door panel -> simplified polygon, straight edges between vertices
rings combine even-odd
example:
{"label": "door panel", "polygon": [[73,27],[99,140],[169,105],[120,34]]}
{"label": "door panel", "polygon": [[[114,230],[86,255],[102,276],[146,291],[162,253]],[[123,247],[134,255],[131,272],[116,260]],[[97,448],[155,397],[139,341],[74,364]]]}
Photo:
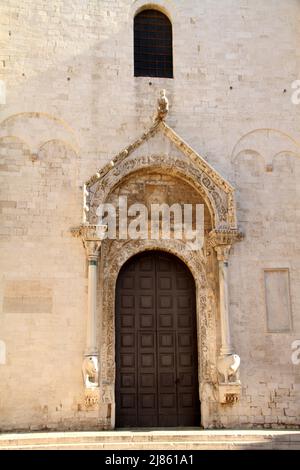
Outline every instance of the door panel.
{"label": "door panel", "polygon": [[173,256],[160,252],[147,252],[130,259],[122,269],[117,282],[116,297],[116,423],[118,427],[157,427],[194,426],[200,424],[200,407],[198,395],[198,373],[195,298],[195,287],[193,277],[183,263]]}

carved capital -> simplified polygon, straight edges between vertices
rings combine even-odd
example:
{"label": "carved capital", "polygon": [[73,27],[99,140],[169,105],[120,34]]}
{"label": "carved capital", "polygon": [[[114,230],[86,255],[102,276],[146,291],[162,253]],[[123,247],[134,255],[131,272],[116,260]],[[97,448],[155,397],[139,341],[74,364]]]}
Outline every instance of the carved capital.
{"label": "carved capital", "polygon": [[208,238],[208,245],[213,248],[214,248],[217,254],[218,261],[227,261],[229,256],[230,249],[233,243],[240,241],[244,238],[244,235],[236,229],[228,229],[230,230],[224,229],[225,230],[219,229],[215,229],[210,232]]}
{"label": "carved capital", "polygon": [[81,237],[86,253],[87,257],[89,261],[97,261],[102,241],[104,239],[105,233],[107,230],[107,225],[99,225],[83,224],[79,226],[71,228],[71,232],[74,237]]}
{"label": "carved capital", "polygon": [[76,227],[72,227],[70,230],[73,236],[76,237],[82,237],[83,240],[94,241],[92,240],[97,240],[102,241],[104,237],[104,235],[107,230],[107,225],[102,225],[90,224],[86,223],[88,224],[80,224],[82,225]]}
{"label": "carved capital", "polygon": [[237,229],[215,229],[210,232],[208,238],[208,242],[211,247],[215,248],[216,246],[225,245],[230,245],[230,246],[234,243],[238,241],[240,241],[244,238],[244,234],[242,233]]}
{"label": "carved capital", "polygon": [[231,247],[231,245],[219,245],[221,246],[216,246],[215,249],[217,256],[218,261],[227,262],[228,260]]}
{"label": "carved capital", "polygon": [[101,240],[97,241],[98,240],[87,240],[83,239],[83,243],[88,261],[97,261],[99,256],[101,245]]}

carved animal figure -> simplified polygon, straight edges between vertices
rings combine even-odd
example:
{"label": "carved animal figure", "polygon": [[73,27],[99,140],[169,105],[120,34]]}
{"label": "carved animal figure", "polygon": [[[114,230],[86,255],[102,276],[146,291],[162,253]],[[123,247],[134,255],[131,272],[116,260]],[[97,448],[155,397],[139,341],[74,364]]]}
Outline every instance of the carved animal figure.
{"label": "carved animal figure", "polygon": [[84,384],[86,388],[91,388],[98,387],[99,383],[99,368],[98,357],[96,356],[86,356],[83,361],[82,367],[82,371]]}
{"label": "carved animal figure", "polygon": [[223,383],[236,382],[240,381],[239,380],[239,375],[240,357],[236,354],[232,354],[224,356],[220,356],[217,363],[217,367],[218,371],[223,377]]}
{"label": "carved animal figure", "polygon": [[163,120],[166,116],[168,112],[169,108],[169,104],[168,100],[166,96],[166,89],[165,91],[164,89],[160,91],[160,96],[158,100],[158,106],[156,120],[158,121]]}

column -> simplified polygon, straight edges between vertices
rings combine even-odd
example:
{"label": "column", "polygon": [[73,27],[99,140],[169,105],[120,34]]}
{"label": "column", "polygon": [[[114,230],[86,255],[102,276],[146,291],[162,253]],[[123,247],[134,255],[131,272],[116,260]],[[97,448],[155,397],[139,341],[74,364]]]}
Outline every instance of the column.
{"label": "column", "polygon": [[229,319],[229,307],[228,284],[228,258],[230,249],[230,245],[225,245],[221,246],[216,246],[215,249],[217,253],[217,256],[219,268],[219,283],[220,305],[221,334],[221,344],[220,355],[229,355],[233,353],[231,342],[230,326]]}
{"label": "column", "polygon": [[99,365],[97,331],[97,265],[100,255],[101,244],[107,230],[107,225],[93,225],[86,222],[77,227],[73,227],[71,230],[72,235],[76,237],[81,237],[85,249],[88,262],[88,285],[86,342],[82,367],[82,371],[84,387],[84,396],[85,406],[87,410],[97,412],[99,405],[99,396],[100,390],[99,385]]}
{"label": "column", "polygon": [[101,244],[104,237],[104,233],[107,229],[107,226],[102,226],[83,224],[81,228],[81,233],[83,244],[85,249],[88,262],[88,289],[87,310],[86,345],[84,354],[84,358],[82,366],[83,379],[85,388],[85,403],[87,408],[92,410],[99,405],[99,355],[97,336],[97,266],[100,255]]}
{"label": "column", "polygon": [[219,382],[219,399],[221,403],[232,403],[238,400],[240,389],[239,373],[240,357],[234,353],[231,341],[229,310],[228,279],[228,259],[231,245],[222,244],[214,246],[217,254],[219,270],[219,287],[220,309],[221,344],[219,358],[218,356],[217,368],[220,375]]}
{"label": "column", "polygon": [[100,254],[101,244],[107,229],[107,225],[95,225],[83,224],[80,229],[80,234],[82,237],[83,244],[85,249],[88,262],[88,294],[87,317],[86,343],[85,356],[98,356],[97,333],[97,266]]}
{"label": "column", "polygon": [[233,242],[238,241],[242,239],[242,234],[235,229],[229,230],[215,230],[210,233],[209,238],[209,245],[214,248],[217,255],[219,275],[219,290],[220,312],[220,324],[221,342],[220,353],[216,364],[218,373],[219,395],[219,402],[223,404],[227,404],[231,405],[239,399],[241,391],[241,384],[239,378],[240,357],[234,351],[231,343],[230,320],[229,303],[228,280],[228,261],[230,249]]}
{"label": "column", "polygon": [[93,355],[97,355],[98,353],[96,330],[97,318],[96,319],[97,311],[97,266],[100,250],[101,245],[101,241],[96,241],[84,240],[84,243],[86,250],[88,262],[88,297],[87,320],[86,343],[85,355],[88,356]]}

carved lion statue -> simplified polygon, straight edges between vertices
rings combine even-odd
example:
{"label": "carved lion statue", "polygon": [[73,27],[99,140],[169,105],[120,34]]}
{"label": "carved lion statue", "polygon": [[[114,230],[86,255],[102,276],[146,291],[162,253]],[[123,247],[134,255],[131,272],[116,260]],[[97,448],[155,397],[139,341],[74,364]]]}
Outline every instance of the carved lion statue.
{"label": "carved lion statue", "polygon": [[223,379],[223,383],[235,382],[239,382],[239,375],[240,357],[236,354],[229,354],[231,355],[220,356],[218,359],[217,364],[217,368],[220,375],[221,375]]}
{"label": "carved lion statue", "polygon": [[82,371],[84,384],[86,388],[94,388],[99,386],[99,368],[98,357],[96,356],[86,356],[83,361],[82,367]]}

